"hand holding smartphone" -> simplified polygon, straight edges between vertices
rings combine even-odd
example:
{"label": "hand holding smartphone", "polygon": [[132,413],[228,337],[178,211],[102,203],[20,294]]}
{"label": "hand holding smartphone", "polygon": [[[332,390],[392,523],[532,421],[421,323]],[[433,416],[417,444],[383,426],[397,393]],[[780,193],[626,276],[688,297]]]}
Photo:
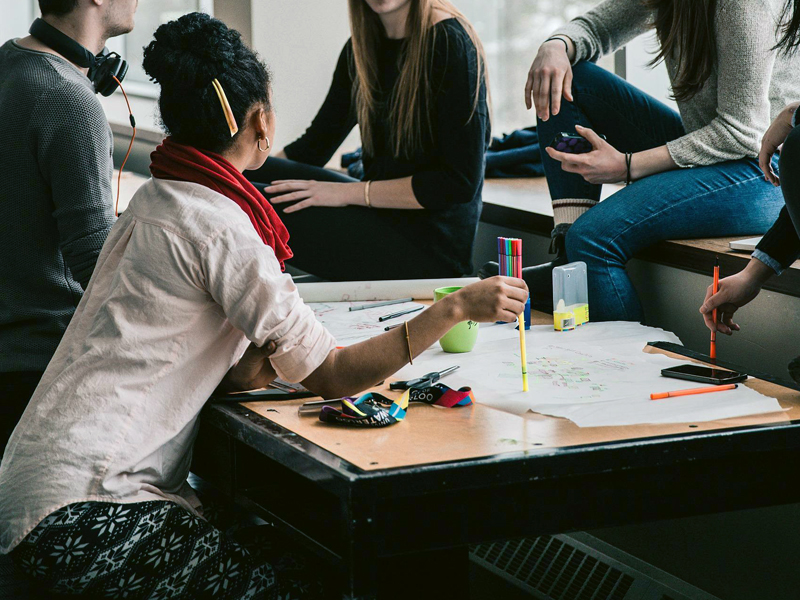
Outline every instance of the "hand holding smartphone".
{"label": "hand holding smartphone", "polygon": [[[592,144],[585,138],[577,134],[573,134],[562,132],[555,137],[550,146],[557,151],[572,154],[580,154],[587,153],[593,150]],[[605,136],[601,135],[599,137],[606,141]]]}

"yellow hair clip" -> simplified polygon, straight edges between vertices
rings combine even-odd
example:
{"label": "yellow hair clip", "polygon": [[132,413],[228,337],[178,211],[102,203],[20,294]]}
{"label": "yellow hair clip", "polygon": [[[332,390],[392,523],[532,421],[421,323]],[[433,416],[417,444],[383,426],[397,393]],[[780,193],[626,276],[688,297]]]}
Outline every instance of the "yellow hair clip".
{"label": "yellow hair clip", "polygon": [[216,78],[212,80],[212,84],[221,104],[232,138],[238,131],[238,126],[229,103],[222,87],[218,80]]}

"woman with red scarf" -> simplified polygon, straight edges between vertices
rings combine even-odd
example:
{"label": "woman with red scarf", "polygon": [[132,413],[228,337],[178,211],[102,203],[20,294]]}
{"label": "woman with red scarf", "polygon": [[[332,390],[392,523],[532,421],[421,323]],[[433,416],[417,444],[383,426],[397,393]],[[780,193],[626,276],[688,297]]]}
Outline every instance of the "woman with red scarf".
{"label": "woman with red scarf", "polygon": [[282,273],[284,261],[290,257],[289,234],[269,203],[241,174],[262,165],[268,154],[274,129],[267,70],[236,32],[209,16],[195,13],[161,26],[145,51],[144,68],[161,86],[160,113],[169,137],[152,153],[152,179],[142,187],[110,233],[90,283],[56,353],[10,441],[0,468],[0,552],[11,553],[18,565],[49,591],[94,597],[131,598],[308,598],[310,586],[297,584],[293,574],[272,566],[279,557],[249,553],[199,516],[199,502],[186,481],[199,412],[216,387],[231,390],[261,387],[278,375],[329,398],[357,393],[397,371],[461,320],[511,321],[522,311],[528,292],[521,280],[498,277],[469,286],[440,301],[408,323],[408,336],[403,327],[341,350],[299,296],[291,277]]}

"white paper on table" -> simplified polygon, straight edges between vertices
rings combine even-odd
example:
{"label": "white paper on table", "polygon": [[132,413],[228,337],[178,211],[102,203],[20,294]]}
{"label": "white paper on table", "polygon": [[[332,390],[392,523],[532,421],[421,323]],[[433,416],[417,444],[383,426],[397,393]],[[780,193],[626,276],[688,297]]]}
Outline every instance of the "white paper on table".
{"label": "white paper on table", "polygon": [[751,389],[741,385],[735,390],[692,396],[670,398],[656,401],[641,398],[583,405],[566,405],[549,407],[545,405],[537,406],[535,412],[567,418],[582,427],[617,426],[645,424],[696,423],[775,412],[784,410],[775,399],[767,397]]}
{"label": "white paper on table", "polygon": [[685,381],[661,377],[661,369],[686,363],[686,359],[674,359],[664,355],[643,353],[648,342],[662,341],[681,343],[675,334],[629,322],[590,323],[571,332],[556,332],[549,326],[532,327],[526,334],[529,381],[529,393],[522,392],[518,334],[513,325],[481,325],[478,344],[472,352],[465,354],[447,354],[435,346],[398,373],[398,377],[406,379],[457,364],[461,368],[450,376],[451,385],[472,387],[478,402],[521,416],[529,411],[570,419],[581,427],[614,426],[651,423],[658,424],[708,421],[784,410],[778,402],[744,386],[732,391],[653,401],[649,400],[649,394],[704,386]]}
{"label": "white paper on table", "polygon": [[[681,344],[673,333],[628,322],[588,323],[574,331],[556,332],[551,325],[532,327],[526,334],[529,392],[522,392],[519,339],[515,324],[481,324],[475,349],[468,353],[445,353],[437,343],[396,374],[399,379],[409,379],[456,365],[461,367],[442,382],[454,387],[471,386],[478,402],[521,416],[529,411],[570,419],[581,427],[702,422],[779,411],[783,410],[778,402],[742,385],[736,390],[651,401],[650,394],[704,386],[681,380],[661,377],[661,370],[688,361],[642,351],[649,342],[663,341]],[[377,317],[421,305],[408,303],[350,312],[351,302],[311,303],[320,321],[334,334],[340,345],[350,345],[383,333],[385,326],[415,317],[418,312],[380,324]]]}
{"label": "white paper on table", "polygon": [[387,326],[397,324],[416,316],[423,311],[415,312],[382,322],[379,321],[379,317],[425,306],[414,302],[408,302],[350,312],[348,307],[366,304],[362,302],[331,302],[329,303],[311,303],[307,305],[314,311],[317,318],[336,339],[338,345],[347,346],[363,341],[384,333]]}
{"label": "white paper on table", "polygon": [[[498,373],[498,366],[507,361],[516,361],[519,386],[521,386],[521,377],[519,365],[519,335],[515,324],[491,324],[481,323],[476,346],[471,352],[458,354],[446,353],[436,344],[414,360],[414,366],[406,365],[397,375],[405,379],[415,377],[433,370],[439,370],[453,364],[459,364],[461,368],[459,377],[463,377],[466,371],[482,376],[486,374],[494,376]],[[525,333],[528,356],[539,348],[552,345],[568,347],[601,346],[611,355],[631,354],[640,355],[647,342],[664,341],[680,344],[679,338],[670,332],[629,322],[607,322],[603,323],[590,323],[570,332],[556,332],[551,325],[535,326]]]}
{"label": "white paper on table", "polygon": [[307,303],[332,302],[370,301],[390,300],[410,297],[418,300],[433,299],[433,292],[435,288],[446,287],[464,286],[477,282],[479,278],[448,278],[440,279],[400,280],[374,281],[301,283],[297,285],[301,298]]}

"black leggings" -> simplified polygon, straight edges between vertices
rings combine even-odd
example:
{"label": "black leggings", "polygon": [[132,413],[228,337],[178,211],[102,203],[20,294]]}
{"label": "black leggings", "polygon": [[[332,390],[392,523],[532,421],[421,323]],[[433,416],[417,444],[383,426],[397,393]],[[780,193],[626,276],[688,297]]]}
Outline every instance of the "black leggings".
{"label": "black leggings", "polygon": [[[405,279],[418,279],[462,276],[453,267],[431,253],[424,243],[414,243],[398,231],[387,210],[353,206],[339,208],[315,207],[294,213],[285,213],[283,209],[286,205],[274,205],[290,233],[289,244],[294,254],[289,265],[330,281]],[[246,177],[259,189],[273,181],[284,179],[300,179],[336,182],[354,182],[358,180],[338,172],[285,159],[269,158],[259,170],[245,172]]]}
{"label": "black leggings", "polygon": [[20,372],[0,373],[0,458],[1,460],[7,442],[34,392],[43,374],[43,372]]}

